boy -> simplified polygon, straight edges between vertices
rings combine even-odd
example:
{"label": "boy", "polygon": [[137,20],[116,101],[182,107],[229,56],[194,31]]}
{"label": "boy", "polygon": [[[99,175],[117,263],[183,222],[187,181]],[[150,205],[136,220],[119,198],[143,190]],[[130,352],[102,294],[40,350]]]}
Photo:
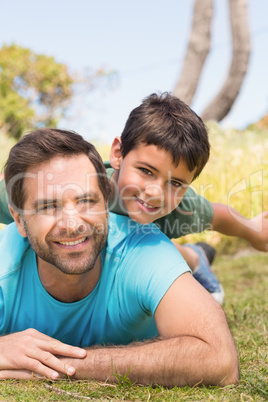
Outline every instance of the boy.
{"label": "boy", "polygon": [[[200,174],[208,160],[210,147],[207,132],[203,122],[188,106],[177,98],[168,93],[159,95],[153,94],[143,100],[141,105],[131,112],[121,136],[114,139],[111,149],[110,165],[106,163],[107,173],[112,185],[113,190],[109,205],[110,210],[119,214],[128,214],[131,218],[139,223],[144,224],[155,222],[170,239],[180,237],[187,234],[212,229],[227,235],[238,236],[247,240],[256,248],[263,251],[267,251],[268,235],[268,222],[265,218],[268,212],[262,214],[250,220],[240,216],[237,220],[238,213],[227,206],[220,204],[213,204],[196,194],[189,186],[194,179]],[[194,276],[212,295],[221,304],[223,300],[223,290],[215,276],[209,269],[209,265],[201,246],[188,244],[184,246],[174,243],[185,259],[192,270]],[[4,196],[0,189],[0,222],[9,223],[8,210]],[[259,230],[261,224],[263,229]]]}
{"label": "boy", "polygon": [[[267,251],[268,235],[268,229],[267,212],[248,220],[229,207],[221,204],[212,204],[205,199],[195,194],[189,185],[201,172],[208,160],[210,147],[207,132],[203,122],[189,107],[177,98],[167,93],[161,95],[153,94],[144,100],[141,105],[131,112],[121,136],[114,139],[111,149],[110,164],[114,171],[106,164],[108,175],[112,184],[113,192],[109,209],[115,212],[128,214],[133,220],[143,224],[154,222],[170,239],[177,238],[190,233],[201,232],[207,229],[216,230],[226,235],[236,236],[246,239],[256,248],[262,251]],[[182,247],[178,243],[174,242],[192,270],[194,276],[212,295],[221,305],[225,294],[220,284],[210,269],[208,260],[202,246],[187,244]]]}

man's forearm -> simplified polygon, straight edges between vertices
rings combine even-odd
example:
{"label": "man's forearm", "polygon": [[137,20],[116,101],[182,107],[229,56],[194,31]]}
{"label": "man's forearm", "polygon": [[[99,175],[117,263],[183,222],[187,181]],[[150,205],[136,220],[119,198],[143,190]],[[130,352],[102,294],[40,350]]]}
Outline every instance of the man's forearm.
{"label": "man's forearm", "polygon": [[186,336],[180,336],[180,337],[162,340],[156,340],[145,342],[132,344],[128,346],[110,347],[96,347],[87,349],[87,357],[80,361],[77,359],[68,360],[68,363],[76,368],[75,379],[92,379],[102,381],[117,382],[120,377],[126,374],[131,381],[142,385],[157,384],[169,387],[201,384],[212,385],[221,385],[236,384],[238,380],[238,362],[236,352],[234,346],[229,350],[222,348],[218,345],[217,350],[212,348],[205,342],[197,338]]}

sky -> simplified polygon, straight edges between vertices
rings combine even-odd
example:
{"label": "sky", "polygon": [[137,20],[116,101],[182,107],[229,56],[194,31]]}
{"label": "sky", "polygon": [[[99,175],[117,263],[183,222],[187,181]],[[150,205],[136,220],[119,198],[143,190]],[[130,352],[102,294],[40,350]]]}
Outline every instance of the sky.
{"label": "sky", "polygon": [[[130,111],[141,103],[143,98],[154,92],[172,91],[179,77],[191,27],[194,0],[45,0],[0,0],[1,25],[0,32],[0,46],[13,43],[29,48],[37,53],[52,56],[59,62],[66,64],[71,71],[83,71],[87,68],[113,70],[116,74],[106,87],[97,89],[84,98],[77,100],[71,111],[69,119],[61,122],[60,127],[77,131],[87,139],[110,144],[114,137],[121,134]],[[240,93],[231,111],[221,124],[226,127],[244,128],[249,124],[258,120],[268,112],[268,59],[267,55],[268,33],[268,0],[248,0],[248,15],[252,45],[252,52],[248,71]],[[204,68],[196,95],[191,106],[197,113],[201,113],[223,84],[230,66],[232,49],[227,0],[214,0],[215,8],[212,30],[212,46]]]}

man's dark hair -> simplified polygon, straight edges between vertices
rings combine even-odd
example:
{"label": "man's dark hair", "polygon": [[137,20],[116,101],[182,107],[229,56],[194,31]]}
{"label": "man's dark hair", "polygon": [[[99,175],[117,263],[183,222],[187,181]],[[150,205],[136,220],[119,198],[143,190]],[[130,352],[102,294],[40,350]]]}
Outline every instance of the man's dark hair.
{"label": "man's dark hair", "polygon": [[97,175],[99,187],[104,197],[104,200],[107,201],[110,193],[110,186],[102,160],[99,154],[93,145],[87,141],[81,136],[75,132],[48,128],[42,128],[34,131],[24,136],[11,150],[7,161],[4,168],[5,180],[10,204],[15,208],[23,210],[23,207],[26,197],[23,184],[25,173],[31,168],[35,166],[49,161],[55,157],[61,156],[64,157],[80,155],[86,155],[95,168]]}
{"label": "man's dark hair", "polygon": [[121,151],[123,157],[142,143],[149,145],[154,145],[169,152],[172,156],[175,167],[179,164],[181,157],[186,163],[190,172],[195,169],[194,179],[199,175],[209,159],[210,147],[207,130],[201,118],[188,106],[178,98],[166,92],[159,95],[154,93],[144,99],[140,106],[136,107],[130,114],[124,128],[121,137]]}

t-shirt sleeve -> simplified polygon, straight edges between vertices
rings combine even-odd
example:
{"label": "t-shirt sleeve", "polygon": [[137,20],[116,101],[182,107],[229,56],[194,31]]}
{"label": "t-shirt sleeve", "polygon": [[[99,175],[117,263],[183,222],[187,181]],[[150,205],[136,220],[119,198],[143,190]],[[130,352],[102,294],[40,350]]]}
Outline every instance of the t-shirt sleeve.
{"label": "t-shirt sleeve", "polygon": [[167,237],[171,238],[177,238],[193,233],[199,233],[205,230],[210,229],[214,214],[212,203],[205,198],[195,193],[192,188],[188,188],[188,189],[177,208],[167,215],[159,219],[154,222]]}
{"label": "t-shirt sleeve", "polygon": [[[124,299],[134,306],[136,305],[147,314],[153,314],[162,298],[173,283],[179,276],[187,272],[191,272],[188,266],[182,256],[168,238],[159,231],[158,234],[151,234],[147,233],[143,238],[136,242],[135,236],[132,238],[127,247],[126,258],[123,258],[123,267],[120,274],[124,276],[123,280],[125,293],[126,291],[129,297]],[[132,310],[130,305],[129,310]]]}
{"label": "t-shirt sleeve", "polygon": [[5,182],[3,178],[2,181],[0,183],[0,223],[8,224],[14,221],[9,211],[8,204],[8,199],[5,184]]}
{"label": "t-shirt sleeve", "polygon": [[[128,216],[127,211],[120,197],[116,197],[115,199],[110,200],[109,205],[109,211],[119,215]],[[109,162],[104,162],[104,165],[106,169],[106,174],[111,184],[113,180],[112,176],[114,172],[114,170],[111,166]],[[117,183],[114,184],[117,185]]]}
{"label": "t-shirt sleeve", "polygon": [[0,267],[0,336],[7,333],[10,322],[13,313],[13,304],[16,297],[18,297],[17,292],[17,286],[20,276],[20,269],[23,257],[25,253],[29,248],[29,244],[28,239],[21,236],[18,231],[14,222],[0,231],[0,254],[1,258]]}

